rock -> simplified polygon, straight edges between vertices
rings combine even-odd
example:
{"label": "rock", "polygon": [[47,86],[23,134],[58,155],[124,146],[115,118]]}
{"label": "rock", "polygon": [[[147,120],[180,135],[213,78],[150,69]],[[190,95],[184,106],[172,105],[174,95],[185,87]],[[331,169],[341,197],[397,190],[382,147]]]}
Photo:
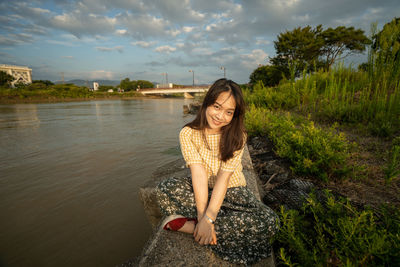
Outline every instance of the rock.
{"label": "rock", "polygon": [[188,106],[187,105],[183,105],[183,113],[185,114],[189,114],[190,111]]}
{"label": "rock", "polygon": [[183,105],[183,113],[186,114],[197,114],[197,113],[199,110],[201,106],[201,104],[199,103],[190,103],[189,106],[185,105]]}

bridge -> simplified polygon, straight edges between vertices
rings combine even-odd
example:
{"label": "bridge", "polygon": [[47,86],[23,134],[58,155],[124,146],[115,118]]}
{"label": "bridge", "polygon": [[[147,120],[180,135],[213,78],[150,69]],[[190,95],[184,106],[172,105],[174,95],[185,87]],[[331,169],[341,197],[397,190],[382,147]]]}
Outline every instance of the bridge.
{"label": "bridge", "polygon": [[188,87],[172,88],[154,88],[138,89],[137,91],[145,95],[152,94],[169,94],[184,93],[185,98],[194,98],[189,94],[194,93],[206,93],[210,87],[211,86],[198,86],[200,87],[192,86],[186,86]]}

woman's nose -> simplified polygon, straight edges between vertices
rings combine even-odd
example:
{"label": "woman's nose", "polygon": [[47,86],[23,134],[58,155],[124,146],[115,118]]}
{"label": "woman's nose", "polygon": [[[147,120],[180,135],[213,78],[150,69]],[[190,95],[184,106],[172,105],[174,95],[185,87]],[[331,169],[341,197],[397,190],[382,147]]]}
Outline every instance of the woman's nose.
{"label": "woman's nose", "polygon": [[217,112],[216,116],[219,120],[220,119],[223,117],[223,111],[219,111],[220,112]]}

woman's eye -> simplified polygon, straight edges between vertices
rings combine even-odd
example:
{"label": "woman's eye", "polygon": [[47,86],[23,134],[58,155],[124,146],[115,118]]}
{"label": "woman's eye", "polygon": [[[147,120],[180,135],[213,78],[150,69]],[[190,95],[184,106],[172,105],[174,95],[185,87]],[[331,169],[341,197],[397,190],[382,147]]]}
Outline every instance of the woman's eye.
{"label": "woman's eye", "polygon": [[220,108],[219,105],[214,105],[215,110],[216,109],[219,109]]}
{"label": "woman's eye", "polygon": [[229,111],[228,110],[227,115],[232,116],[233,114],[233,112]]}

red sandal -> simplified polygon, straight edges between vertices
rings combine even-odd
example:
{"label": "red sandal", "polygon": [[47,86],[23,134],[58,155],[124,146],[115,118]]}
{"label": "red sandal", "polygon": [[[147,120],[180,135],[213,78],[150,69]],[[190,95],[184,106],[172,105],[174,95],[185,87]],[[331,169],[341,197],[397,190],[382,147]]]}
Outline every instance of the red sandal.
{"label": "red sandal", "polygon": [[167,217],[166,217],[162,223],[161,226],[164,230],[168,230],[177,231],[188,221],[194,221],[196,225],[197,223],[197,219],[193,218],[187,218],[183,216],[179,215],[171,215]]}

